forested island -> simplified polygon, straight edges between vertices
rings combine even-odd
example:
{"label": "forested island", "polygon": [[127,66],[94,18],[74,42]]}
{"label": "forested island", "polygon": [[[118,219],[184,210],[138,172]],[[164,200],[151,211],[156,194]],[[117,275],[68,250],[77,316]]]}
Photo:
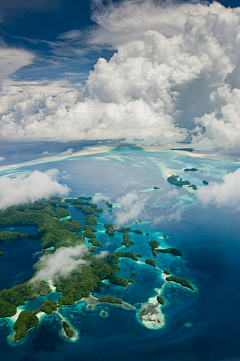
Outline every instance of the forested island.
{"label": "forested island", "polygon": [[[38,201],[9,208],[0,212],[0,226],[24,224],[35,224],[38,228],[37,236],[33,236],[14,232],[4,231],[0,232],[0,242],[17,241],[23,238],[30,239],[35,238],[41,242],[43,255],[51,255],[62,247],[73,247],[87,244],[88,250],[83,256],[84,263],[65,276],[59,275],[51,280],[51,286],[47,280],[40,280],[36,278],[41,269],[41,264],[37,264],[37,269],[32,278],[28,281],[0,291],[0,318],[16,316],[19,306],[23,306],[26,302],[51,293],[53,288],[62,295],[57,302],[50,300],[45,300],[39,309],[34,310],[34,312],[21,310],[14,324],[15,333],[12,339],[16,342],[23,338],[30,329],[36,327],[42,314],[58,313],[58,309],[65,305],[72,305],[76,302],[89,298],[93,292],[99,292],[101,288],[106,286],[103,280],[108,280],[110,284],[113,284],[127,288],[130,284],[134,285],[135,281],[131,278],[116,277],[120,267],[120,259],[126,257],[136,262],[143,263],[156,268],[157,264],[155,260],[147,259],[143,262],[138,261],[142,255],[130,251],[126,252],[119,251],[99,257],[93,254],[102,244],[97,238],[98,233],[96,227],[103,209],[97,208],[97,204],[90,202],[91,197],[69,198],[62,201],[59,196],[48,201]],[[126,227],[117,227],[113,224],[104,223],[105,231],[108,236],[113,237],[116,232],[123,233],[123,239],[121,243],[127,248],[134,244],[128,233],[132,232],[141,235],[143,231]],[[183,256],[182,252],[174,248],[159,249],[160,242],[153,240],[149,242],[155,257],[159,252],[168,253],[178,256]],[[96,302],[122,305],[130,310],[135,308],[123,302],[123,300],[109,295],[98,298]],[[71,214],[67,209],[69,205],[81,210],[85,215],[85,224],[80,225],[79,221],[71,219]],[[174,282],[194,290],[188,281],[171,275],[165,271],[168,276],[166,280],[170,282]],[[69,324],[61,317],[61,322],[65,337],[71,339],[75,333]],[[159,304],[163,305],[164,301],[160,295],[157,300]],[[135,275],[135,271],[131,271],[131,275]],[[112,208],[110,202],[107,207]],[[139,219],[136,223],[143,223]],[[4,252],[0,250],[0,256]]]}

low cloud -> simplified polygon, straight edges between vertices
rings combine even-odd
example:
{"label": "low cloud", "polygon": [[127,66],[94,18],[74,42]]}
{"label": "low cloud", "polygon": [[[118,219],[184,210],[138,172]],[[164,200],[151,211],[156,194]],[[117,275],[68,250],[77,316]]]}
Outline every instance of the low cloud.
{"label": "low cloud", "polygon": [[101,201],[105,201],[108,202],[106,201],[110,202],[110,201],[109,197],[98,194],[94,196],[93,195],[92,201],[93,203],[97,203]]}
{"label": "low cloud", "polygon": [[53,196],[57,195],[62,196],[67,196],[70,190],[66,184],[64,185],[59,183],[60,176],[60,172],[56,169],[50,169],[45,172],[41,172],[36,170],[29,175],[21,175],[17,177],[13,178],[8,177],[4,175],[0,177],[0,209],[5,209],[11,206],[17,205],[22,203],[33,202],[40,199],[48,199]]}
{"label": "low cloud", "polygon": [[223,178],[221,182],[211,182],[206,186],[200,188],[197,192],[197,199],[204,205],[214,205],[218,207],[227,207],[236,209],[240,211],[240,186],[239,188],[240,180],[240,168],[234,172],[226,174]]}
{"label": "low cloud", "polygon": [[0,161],[2,161],[6,159],[4,157],[0,157]]}
{"label": "low cloud", "polygon": [[58,249],[52,254],[44,255],[36,265],[39,270],[33,280],[51,280],[58,276],[62,276],[66,277],[75,269],[87,263],[83,258],[87,255],[89,251],[87,245],[81,244],[83,245],[78,245],[74,247],[62,247]]}
{"label": "low cloud", "polygon": [[65,151],[60,153],[61,156],[64,156],[73,154],[74,150],[73,148],[69,148]]}
{"label": "low cloud", "polygon": [[143,212],[147,202],[148,198],[148,197],[141,195],[140,195],[133,191],[128,193],[122,197],[117,199],[117,204],[118,202],[121,207],[121,208],[117,213],[115,222],[118,226],[126,224],[130,221],[132,221],[138,218],[142,213]]}

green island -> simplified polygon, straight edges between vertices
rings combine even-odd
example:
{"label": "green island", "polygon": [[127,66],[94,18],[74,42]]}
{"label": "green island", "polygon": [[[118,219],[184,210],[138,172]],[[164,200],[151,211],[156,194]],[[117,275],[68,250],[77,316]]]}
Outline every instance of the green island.
{"label": "green island", "polygon": [[52,312],[57,310],[57,303],[55,301],[51,300],[46,300],[46,302],[45,300],[39,310],[42,312],[45,312],[47,314],[53,313]]}
{"label": "green island", "polygon": [[98,301],[98,302],[105,303],[117,304],[121,304],[123,303],[122,299],[114,297],[108,296],[103,296],[99,298]]}
{"label": "green island", "polygon": [[154,267],[157,267],[157,265],[155,261],[151,259],[147,259],[146,258],[145,263]]}
{"label": "green island", "polygon": [[169,275],[172,273],[168,270],[164,270],[164,272],[163,270],[164,274]]}
{"label": "green island", "polygon": [[125,245],[126,248],[131,247],[129,246],[134,245],[134,242],[129,239],[129,235],[126,233],[124,233],[123,236],[123,242],[122,240],[121,244]]}
{"label": "green island", "polygon": [[118,285],[125,287],[128,287],[128,283],[129,284],[127,280],[125,278],[121,277],[113,277],[109,279],[110,283]]}
{"label": "green island", "polygon": [[165,279],[170,282],[174,282],[179,284],[190,289],[190,290],[194,291],[194,288],[193,287],[188,280],[180,278],[176,276],[170,276]]}
{"label": "green island", "polygon": [[167,178],[167,181],[171,184],[175,185],[176,186],[182,187],[183,186],[187,186],[195,190],[197,189],[196,185],[192,184],[192,186],[189,181],[185,180],[183,182],[182,178],[179,178],[179,175],[171,175],[171,176]]}
{"label": "green island", "polygon": [[201,182],[205,185],[208,185],[209,184],[208,181],[204,180]]}
{"label": "green island", "polygon": [[171,247],[164,249],[157,249],[157,252],[162,253],[167,253],[177,256],[183,256],[183,253],[175,248],[169,248]]}
{"label": "green island", "polygon": [[0,256],[3,256],[4,255],[4,251],[0,249]]}
{"label": "green island", "polygon": [[133,271],[132,270],[131,275],[135,275],[136,273],[137,272]]}
{"label": "green island", "polygon": [[194,150],[194,148],[174,148],[170,149],[172,150],[175,151],[173,150],[182,151],[193,152]]}
{"label": "green island", "polygon": [[159,295],[158,294],[157,299],[158,303],[162,305],[165,305],[165,301],[163,297]]}
{"label": "green island", "polygon": [[59,207],[66,208],[67,208],[69,207],[68,203],[64,202],[60,202],[62,203],[59,203]]}
{"label": "green island", "polygon": [[0,242],[6,242],[12,240],[19,240],[23,238],[33,238],[29,235],[23,235],[17,232],[6,231],[2,231],[1,233],[0,231]]}
{"label": "green island", "polygon": [[34,314],[33,312],[29,311],[22,311],[19,316],[17,320],[14,324],[14,328],[16,332],[15,331],[14,337],[14,341],[18,341],[24,337],[31,328],[36,327],[39,322],[38,318]]}
{"label": "green island", "polygon": [[74,333],[74,332],[71,328],[69,324],[65,321],[63,321],[62,324],[65,334],[66,332],[67,337],[71,339],[73,337]]}
{"label": "green island", "polygon": [[196,168],[185,168],[184,171],[187,172],[195,172],[199,170]]}
{"label": "green island", "polygon": [[[36,266],[36,272],[30,280],[7,289],[0,291],[0,318],[15,316],[18,307],[26,302],[51,293],[54,287],[57,292],[61,292],[62,296],[57,302],[50,300],[44,301],[40,308],[33,311],[21,311],[14,325],[15,332],[14,341],[22,339],[30,329],[37,325],[42,314],[36,317],[41,312],[46,314],[57,313],[59,308],[65,305],[72,305],[76,302],[91,297],[92,292],[99,292],[101,288],[108,285],[103,281],[107,280],[111,283],[125,287],[135,282],[132,278],[128,279],[116,276],[120,269],[119,264],[120,258],[125,257],[137,262],[142,255],[131,252],[116,252],[100,257],[93,255],[97,248],[102,246],[101,242],[97,240],[95,226],[102,210],[97,208],[97,204],[90,202],[91,197],[78,199],[70,198],[61,203],[61,197],[56,197],[48,201],[38,201],[9,208],[0,212],[0,226],[6,226],[18,224],[34,224],[39,228],[36,236],[27,235],[16,232],[10,232],[6,231],[0,232],[0,242],[6,242],[26,238],[32,238],[37,239],[41,242],[43,255],[51,255],[58,249],[62,247],[74,247],[78,245],[87,245],[89,251],[82,256],[84,262],[65,276],[59,274],[51,280],[51,288],[48,281],[37,280],[36,276],[43,266],[39,262]],[[118,228],[113,224],[104,223],[107,235],[114,236],[115,232],[123,233],[123,244],[127,247],[135,243],[130,240],[128,232],[143,234],[141,230],[133,230],[127,226]],[[174,248],[158,249],[160,243],[153,239],[149,243],[155,256],[159,252],[171,254],[182,257],[183,253]],[[125,303],[119,298],[108,296],[102,296],[94,302],[115,304],[130,309],[134,309],[134,307]],[[79,221],[71,219],[71,215],[67,208],[70,203],[85,214],[85,225],[80,225]],[[165,269],[164,273],[168,276],[165,281],[178,283],[195,291],[188,281],[174,276],[170,276],[170,272]],[[67,322],[61,317],[64,331],[66,336],[71,339],[75,333]],[[156,261],[146,258],[145,263],[152,266],[157,267]],[[157,296],[158,303],[165,304],[161,296]],[[130,273],[135,276],[135,270]],[[89,310],[94,306],[88,305]]]}

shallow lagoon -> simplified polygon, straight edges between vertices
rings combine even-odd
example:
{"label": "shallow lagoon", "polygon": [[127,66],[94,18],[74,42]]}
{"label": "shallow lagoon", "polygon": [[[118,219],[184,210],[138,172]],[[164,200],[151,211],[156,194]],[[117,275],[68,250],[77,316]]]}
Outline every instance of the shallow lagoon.
{"label": "shallow lagoon", "polygon": [[[10,347],[6,340],[10,331],[8,326],[0,319],[0,346],[4,360],[58,360],[76,360],[76,353],[79,359],[92,360],[127,360],[200,361],[221,361],[240,356],[239,337],[240,299],[239,230],[239,214],[226,209],[219,209],[212,207],[204,208],[195,201],[194,191],[172,186],[166,181],[165,172],[179,175],[198,186],[202,186],[202,180],[220,180],[225,173],[235,170],[238,165],[229,162],[198,158],[175,152],[149,152],[129,147],[124,147],[100,155],[86,156],[60,161],[18,168],[17,172],[27,172],[37,169],[42,171],[54,167],[68,174],[68,178],[60,180],[72,189],[70,196],[91,195],[95,193],[101,193],[106,196],[114,203],[118,197],[134,190],[148,197],[145,210],[140,217],[145,222],[136,226],[151,236],[130,234],[130,239],[136,243],[127,250],[142,254],[142,260],[153,257],[148,243],[149,239],[157,239],[164,244],[180,249],[184,254],[183,259],[179,260],[172,255],[158,254],[156,258],[159,269],[170,269],[173,274],[188,279],[197,287],[197,292],[192,293],[175,284],[165,286],[162,294],[165,298],[166,304],[162,309],[166,317],[167,326],[162,329],[153,331],[147,329],[139,323],[135,311],[124,310],[119,307],[100,305],[93,311],[87,310],[83,302],[69,307],[64,307],[61,311],[80,332],[80,339],[77,343],[67,342],[58,336],[60,328],[58,317],[52,315],[43,319],[40,326],[29,334],[25,343],[16,347]],[[121,259],[122,268],[118,275],[128,278],[133,278],[137,281],[125,291],[123,287],[112,284],[102,289],[100,295],[111,291],[111,295],[121,297],[126,301],[139,307],[139,302],[144,302],[155,294],[154,287],[161,287],[162,280],[158,271],[150,266],[140,265],[127,259]],[[32,255],[41,248],[38,240],[21,240],[0,245],[0,248],[6,247],[6,255],[0,260],[1,274],[5,274],[6,284],[10,283],[13,277],[21,277],[21,270],[28,267],[25,277],[31,276],[34,271]],[[107,237],[102,233],[99,239],[104,246],[97,251],[106,250],[112,252],[121,246],[122,234],[117,232],[115,238]],[[116,209],[109,213],[104,202],[99,202],[98,206],[106,209],[99,219],[99,223],[114,221]],[[71,208],[73,218],[83,222],[82,212]],[[110,317],[104,318],[99,316],[99,307],[106,307]],[[203,172],[184,173],[183,168],[196,167]],[[30,246],[29,253],[24,257],[20,251]],[[11,248],[11,257],[15,257],[13,262],[7,255],[7,248]],[[12,276],[2,261],[7,262],[12,270]],[[167,241],[160,238],[163,234],[167,235]],[[171,197],[166,197],[167,192],[173,192]],[[136,276],[131,276],[132,270],[136,271]],[[155,186],[161,190],[150,190]],[[24,264],[18,264],[22,259]]]}

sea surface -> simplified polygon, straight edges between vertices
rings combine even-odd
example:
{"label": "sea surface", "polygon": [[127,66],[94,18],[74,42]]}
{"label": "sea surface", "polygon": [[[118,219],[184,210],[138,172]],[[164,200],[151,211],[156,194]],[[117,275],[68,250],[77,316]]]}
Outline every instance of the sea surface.
{"label": "sea surface", "polygon": [[[224,175],[239,168],[239,164],[229,161],[204,157],[197,157],[180,151],[176,152],[169,150],[150,151],[130,146],[119,146],[106,152],[91,155],[75,156],[59,160],[53,158],[48,162],[6,169],[0,173],[12,176],[29,173],[36,169],[42,172],[55,167],[61,172],[60,183],[67,184],[71,190],[70,197],[101,195],[109,198],[114,207],[110,213],[105,201],[99,201],[97,206],[105,209],[98,220],[97,237],[103,245],[96,253],[103,251],[113,252],[117,250],[126,251],[125,247],[121,245],[122,234],[116,232],[116,236],[112,238],[105,234],[103,224],[115,222],[120,212],[125,212],[119,206],[119,199],[129,193],[135,193],[142,210],[135,218],[128,218],[124,225],[144,231],[144,235],[130,233],[130,238],[135,244],[126,250],[142,254],[141,261],[153,257],[148,241],[152,239],[159,240],[161,247],[175,247],[183,252],[182,258],[167,254],[159,254],[154,258],[159,269],[169,269],[174,275],[188,279],[195,288],[194,292],[172,283],[165,286],[162,293],[166,303],[162,308],[166,323],[161,329],[151,330],[141,324],[135,310],[127,310],[115,306],[99,305],[93,310],[87,310],[85,302],[79,302],[72,306],[64,306],[59,310],[80,333],[80,339],[76,342],[67,341],[60,336],[60,322],[57,315],[48,315],[42,319],[39,326],[29,332],[23,342],[15,346],[9,344],[8,337],[12,331],[12,323],[7,319],[0,319],[0,359],[4,361],[16,360],[21,361],[71,361],[76,360],[93,361],[116,361],[120,360],[143,361],[215,361],[240,360],[239,326],[240,322],[240,234],[239,211],[211,206],[203,207],[196,198],[197,191],[186,187],[177,187],[166,181],[170,174],[178,175],[199,187],[205,187],[202,180],[220,182]],[[161,288],[163,284],[160,271],[150,266],[139,264],[129,259],[122,258],[120,262],[121,269],[117,275],[127,278],[134,278],[136,282],[125,289],[120,286],[109,284],[93,296],[99,297],[105,294],[118,297],[140,309],[141,305],[156,294],[155,288]],[[0,244],[0,248],[4,250],[4,256],[0,260],[0,290],[28,280],[35,272],[34,265],[40,257],[41,244],[39,240],[24,238],[19,241],[14,241]],[[6,146],[2,151],[5,160],[3,165],[21,163],[41,157],[43,152],[49,149],[51,154],[58,154],[72,147],[78,151],[91,144],[82,143],[56,144],[42,143],[38,145],[31,144]],[[24,309],[35,310],[46,299],[58,300],[61,294],[56,292],[48,296],[26,303]],[[35,235],[38,229],[31,225],[11,225],[0,230],[13,230],[23,233]],[[80,210],[70,207],[71,216],[83,225],[85,215]],[[198,168],[197,172],[184,172],[184,168]],[[103,310],[107,311],[108,317],[102,318],[99,313]],[[34,147],[34,156],[30,157],[28,150]],[[22,150],[14,157],[14,148]],[[131,276],[132,271],[136,272],[135,277]],[[143,222],[135,223],[139,219]]]}

